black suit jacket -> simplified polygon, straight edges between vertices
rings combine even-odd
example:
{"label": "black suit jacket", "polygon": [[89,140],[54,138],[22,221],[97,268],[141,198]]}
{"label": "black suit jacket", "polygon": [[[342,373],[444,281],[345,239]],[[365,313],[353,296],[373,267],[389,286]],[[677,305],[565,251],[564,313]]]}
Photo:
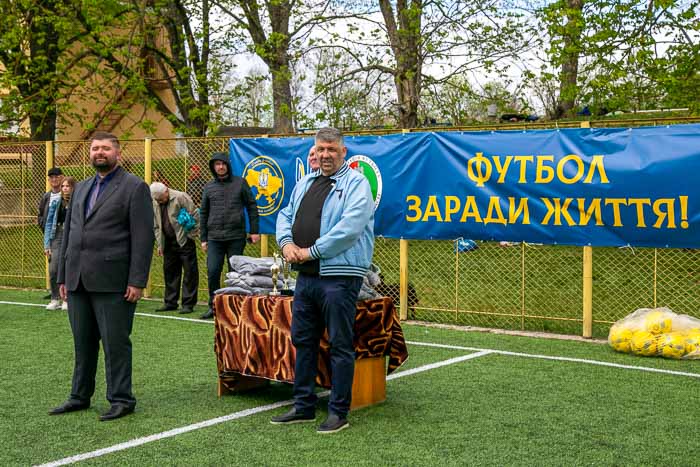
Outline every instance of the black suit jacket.
{"label": "black suit jacket", "polygon": [[124,292],[128,285],[144,288],[147,283],[154,243],[152,202],[148,186],[139,178],[118,167],[115,174],[97,200],[89,216],[85,217],[85,206],[94,177],[78,183],[71,198],[65,221],[57,283],[66,285],[67,291],[75,291],[81,281],[88,292]]}

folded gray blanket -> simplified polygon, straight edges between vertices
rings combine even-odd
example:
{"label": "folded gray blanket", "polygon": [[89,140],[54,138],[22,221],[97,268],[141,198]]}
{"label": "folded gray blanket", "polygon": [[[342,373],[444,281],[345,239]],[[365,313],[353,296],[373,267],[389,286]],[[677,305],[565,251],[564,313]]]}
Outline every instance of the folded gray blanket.
{"label": "folded gray blanket", "polygon": [[[233,271],[226,274],[226,278],[223,283],[228,286],[255,287],[273,288],[273,282],[271,277],[260,275],[243,275]],[[282,276],[278,276],[277,285],[278,289],[284,288],[284,283]],[[294,289],[296,281],[290,277],[287,284],[290,289]]]}
{"label": "folded gray blanket", "polygon": [[243,275],[254,275],[271,276],[271,272],[270,268],[275,260],[271,257],[256,258],[240,255],[234,255],[229,258],[229,262],[233,271]]}
{"label": "folded gray blanket", "polygon": [[234,286],[232,287],[226,287],[216,290],[214,294],[231,294],[254,295],[267,295],[273,290],[270,288],[250,288]]}

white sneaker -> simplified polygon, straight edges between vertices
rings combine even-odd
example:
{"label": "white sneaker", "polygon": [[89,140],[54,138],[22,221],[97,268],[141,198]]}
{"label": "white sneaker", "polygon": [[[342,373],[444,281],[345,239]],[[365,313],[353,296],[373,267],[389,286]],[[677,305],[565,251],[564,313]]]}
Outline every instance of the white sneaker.
{"label": "white sneaker", "polygon": [[61,308],[63,311],[67,311],[68,309],[68,305],[67,301],[64,301],[61,306]]}
{"label": "white sneaker", "polygon": [[47,310],[57,310],[61,308],[61,301],[59,300],[51,300],[49,304],[46,307]]}

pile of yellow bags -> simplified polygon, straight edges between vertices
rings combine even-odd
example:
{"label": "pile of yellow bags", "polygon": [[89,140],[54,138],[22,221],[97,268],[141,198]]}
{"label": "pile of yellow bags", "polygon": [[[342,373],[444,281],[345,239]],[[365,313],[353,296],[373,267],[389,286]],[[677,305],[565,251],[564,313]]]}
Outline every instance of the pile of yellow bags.
{"label": "pile of yellow bags", "polygon": [[666,307],[653,309],[639,309],[617,322],[611,327],[608,339],[609,343],[614,350],[625,353],[631,353],[642,356],[659,356],[676,359],[700,359],[700,319],[684,315],[678,315]]}

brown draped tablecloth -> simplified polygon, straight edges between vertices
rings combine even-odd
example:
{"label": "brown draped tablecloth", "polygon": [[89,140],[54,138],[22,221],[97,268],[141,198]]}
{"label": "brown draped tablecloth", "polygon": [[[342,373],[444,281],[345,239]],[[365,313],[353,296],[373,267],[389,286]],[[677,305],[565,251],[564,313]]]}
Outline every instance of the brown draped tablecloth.
{"label": "brown draped tablecloth", "polygon": [[[292,297],[280,296],[252,296],[229,294],[215,296],[215,348],[219,376],[224,384],[227,377],[235,378],[235,374],[240,374],[293,383],[296,352],[291,340]],[[387,375],[400,367],[409,356],[397,313],[392,300],[387,298],[357,302],[354,343],[357,359],[389,356]],[[316,383],[320,386],[330,389],[330,357],[328,337],[325,332],[320,345],[319,370]]]}

